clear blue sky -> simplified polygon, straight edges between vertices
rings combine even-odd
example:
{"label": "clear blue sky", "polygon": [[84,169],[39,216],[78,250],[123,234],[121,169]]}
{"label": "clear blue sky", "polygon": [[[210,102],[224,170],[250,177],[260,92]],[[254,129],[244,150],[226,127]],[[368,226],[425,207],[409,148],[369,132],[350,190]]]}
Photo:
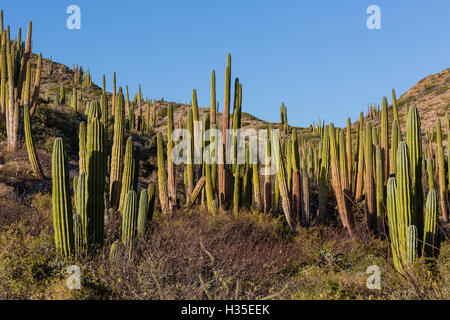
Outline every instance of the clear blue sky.
{"label": "clear blue sky", "polygon": [[[299,1],[233,0],[95,1],[76,0],[68,1],[40,1],[22,0],[3,2],[1,6],[5,11],[5,24],[11,24],[15,35],[18,26],[26,29],[28,19],[33,21],[34,51],[67,65],[78,63],[86,69],[90,69],[96,83],[100,85],[103,72],[107,75],[108,89],[111,90],[112,72],[117,71],[119,86],[129,85],[132,95],[140,82],[145,96],[180,102],[189,102],[193,88],[197,89],[200,106],[210,106],[210,70],[216,70],[218,99],[222,111],[224,78],[227,52],[231,52],[233,78],[238,76],[243,84],[243,109],[267,121],[279,121],[279,111],[282,100],[287,104],[290,125],[307,126],[320,117],[339,125],[344,125],[348,116],[354,120],[369,102],[380,103],[383,95],[390,97],[391,87],[401,95],[423,77],[449,67],[450,47],[450,0],[393,0]],[[82,12],[82,30],[68,30],[66,26],[66,8],[72,4],[80,5]],[[373,4],[380,5],[382,30],[367,30],[367,7]]]}

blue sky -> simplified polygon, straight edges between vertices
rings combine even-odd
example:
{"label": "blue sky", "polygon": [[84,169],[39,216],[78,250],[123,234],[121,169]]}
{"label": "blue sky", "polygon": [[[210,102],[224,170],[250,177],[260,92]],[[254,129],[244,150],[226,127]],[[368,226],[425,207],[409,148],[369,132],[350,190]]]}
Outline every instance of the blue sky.
{"label": "blue sky", "polygon": [[[281,101],[287,105],[290,125],[307,126],[320,117],[342,126],[349,116],[354,120],[368,103],[380,103],[383,95],[389,96],[394,87],[399,96],[424,77],[449,67],[450,47],[449,35],[450,25],[450,0],[407,0],[285,1],[247,0],[207,1],[203,0],[125,1],[87,1],[83,0],[61,1],[40,1],[22,0],[3,2],[1,7],[5,10],[5,24],[10,24],[15,35],[19,26],[26,30],[28,20],[32,20],[34,51],[70,66],[75,62],[90,70],[96,83],[100,85],[102,73],[106,73],[109,91],[111,89],[112,73],[116,70],[119,86],[129,85],[132,95],[142,85],[144,96],[179,102],[189,102],[193,87],[197,89],[200,106],[210,106],[210,70],[216,70],[218,99],[221,111],[223,104],[224,78],[227,53],[231,52],[233,78],[238,76],[243,84],[243,110],[265,120],[278,122]],[[82,30],[67,30],[66,25],[66,8],[73,3],[81,7]],[[382,30],[369,30],[366,26],[367,6],[377,4],[381,9]]]}

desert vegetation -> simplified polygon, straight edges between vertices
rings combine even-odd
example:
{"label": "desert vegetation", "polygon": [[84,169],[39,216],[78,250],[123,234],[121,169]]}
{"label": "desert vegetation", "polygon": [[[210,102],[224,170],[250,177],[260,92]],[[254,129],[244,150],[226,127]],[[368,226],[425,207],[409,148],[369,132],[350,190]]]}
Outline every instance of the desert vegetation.
{"label": "desert vegetation", "polygon": [[[391,104],[385,96],[380,106],[373,104],[354,122],[349,118],[344,129],[320,119],[307,128],[295,128],[289,125],[288,107],[282,102],[279,123],[263,122],[243,112],[243,85],[236,76],[233,80],[231,55],[227,56],[223,109],[220,113],[216,96],[216,71],[211,74],[211,105],[207,108],[200,108],[194,88],[189,105],[145,98],[140,85],[132,100],[128,88],[117,87],[116,73],[112,74],[113,92],[107,93],[105,74],[101,88],[96,86],[89,72],[76,64],[70,69],[33,53],[30,21],[26,40],[11,38],[10,27],[3,27],[3,10],[1,14],[0,176],[0,299],[450,299],[450,263],[448,190],[450,186],[448,141],[450,124],[447,112],[424,127],[421,121],[421,109],[414,105],[410,94],[398,101],[393,89]],[[73,265],[81,269],[81,290],[68,290],[66,268]],[[366,283],[370,275],[365,272],[371,265],[381,269],[380,288],[369,288]],[[436,87],[441,98],[446,92],[441,85]]]}

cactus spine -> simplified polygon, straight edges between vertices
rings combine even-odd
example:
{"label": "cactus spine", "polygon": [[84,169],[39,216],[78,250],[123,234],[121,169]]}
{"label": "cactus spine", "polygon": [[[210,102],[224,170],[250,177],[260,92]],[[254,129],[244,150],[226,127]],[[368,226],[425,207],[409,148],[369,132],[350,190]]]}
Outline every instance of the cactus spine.
{"label": "cactus spine", "polygon": [[70,189],[68,164],[63,143],[61,138],[57,138],[54,143],[52,158],[52,182],[53,190],[52,194],[53,214],[53,222],[55,237],[55,243],[58,253],[67,257],[73,253],[74,249],[73,220],[71,199],[70,198]]}

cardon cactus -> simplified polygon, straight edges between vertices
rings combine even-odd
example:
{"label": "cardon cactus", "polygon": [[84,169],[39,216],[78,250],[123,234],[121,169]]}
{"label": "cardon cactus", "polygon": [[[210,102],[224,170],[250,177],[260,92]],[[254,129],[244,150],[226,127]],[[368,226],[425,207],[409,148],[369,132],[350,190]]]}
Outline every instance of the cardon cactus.
{"label": "cardon cactus", "polygon": [[213,69],[211,79],[211,107],[210,105],[211,121],[210,119],[211,125],[217,124],[216,123],[216,83],[215,72]]}
{"label": "cardon cactus", "polygon": [[393,120],[392,125],[391,141],[390,160],[389,171],[391,175],[395,175],[396,173],[396,167],[397,153],[398,145],[401,139],[400,135],[400,131],[399,129],[397,120]]}
{"label": "cardon cactus", "polygon": [[394,89],[392,89],[392,100],[393,116],[395,121],[399,122],[398,110],[397,103],[396,94]]}
{"label": "cardon cactus", "polygon": [[328,193],[329,168],[330,164],[330,147],[329,128],[330,127],[326,126],[323,135],[322,144],[321,165],[319,173],[319,221],[325,218],[327,213]]}
{"label": "cardon cactus", "polygon": [[[194,188],[194,140],[193,142],[194,136],[193,113],[192,109],[189,108],[186,123],[186,129],[189,135],[186,138],[188,142],[187,159],[186,169],[187,173],[187,190],[186,197],[188,201]],[[159,164],[159,157],[158,162]]]}
{"label": "cardon cactus", "polygon": [[387,212],[388,218],[389,232],[391,244],[391,248],[393,260],[394,265],[398,272],[402,272],[402,267],[400,249],[400,229],[401,227],[400,222],[400,218],[397,213],[397,207],[396,203],[397,199],[397,187],[395,178],[391,177],[388,181],[387,186]]}
{"label": "cardon cactus", "polygon": [[348,190],[353,190],[353,184],[354,182],[352,180],[354,163],[353,165],[354,160],[353,155],[353,145],[351,127],[351,119],[349,118],[347,119],[346,138],[346,147],[347,165],[348,179],[349,181]]}
{"label": "cardon cactus", "polygon": [[376,148],[376,194],[377,216],[377,231],[381,234],[385,232],[384,223],[385,218],[384,213],[384,189],[383,174],[382,151],[379,145]]}
{"label": "cardon cactus", "polygon": [[28,155],[32,170],[35,176],[39,179],[43,179],[45,178],[38,156],[36,152],[32,137],[31,130],[30,119],[30,115],[28,105],[29,104],[25,104],[23,108],[24,115],[24,125],[25,139]]}
{"label": "cardon cactus", "polygon": [[167,176],[169,204],[169,209],[171,213],[176,205],[176,169],[172,157],[173,148],[172,135],[174,127],[173,118],[173,106],[170,104],[167,111],[167,119],[168,117],[167,124],[168,137],[167,148],[167,169],[168,173]]}
{"label": "cardon cactus", "polygon": [[448,194],[446,182],[445,158],[444,154],[444,150],[442,146],[442,144],[439,148],[438,152],[439,162],[439,183],[440,199],[441,211],[444,222],[448,222],[448,208],[447,206]]}
{"label": "cardon cactus", "polygon": [[56,248],[59,253],[67,257],[71,255],[74,251],[73,217],[70,189],[68,163],[65,152],[63,142],[61,138],[57,138],[54,143],[52,158],[52,190],[53,217],[54,235]]}
{"label": "cardon cactus", "polygon": [[416,260],[417,254],[418,234],[417,227],[413,225],[412,225],[408,227],[407,232],[406,240],[407,256],[407,263],[412,263]]}
{"label": "cardon cactus", "polygon": [[407,144],[410,155],[411,166],[410,171],[412,191],[412,202],[414,218],[414,225],[417,227],[419,239],[423,237],[423,198],[422,175],[422,146],[421,125],[418,111],[416,107],[411,107],[408,114],[407,129]]}
{"label": "cardon cactus", "polygon": [[434,162],[432,158],[433,157],[429,157],[427,161],[427,166],[428,180],[429,190],[433,190],[435,189],[434,176]]}
{"label": "cardon cactus", "polygon": [[78,214],[80,215],[82,227],[82,231],[81,235],[83,240],[83,243],[86,247],[87,243],[87,236],[88,230],[87,232],[88,219],[86,210],[87,200],[87,177],[86,173],[82,173],[78,178],[77,188],[76,193],[77,194],[76,199],[76,209]]}
{"label": "cardon cactus", "polygon": [[107,155],[106,146],[106,140],[103,125],[98,118],[94,118],[88,123],[87,136],[87,202],[86,206],[87,216],[87,231],[88,249],[93,245],[103,245],[104,232],[105,190],[106,166]]}
{"label": "cardon cactus", "polygon": [[355,195],[355,199],[356,201],[360,201],[362,197],[363,193],[363,189],[364,167],[365,160],[364,155],[364,149],[365,144],[364,140],[363,121],[362,117],[360,118],[359,129],[359,137],[358,152],[357,173]]}
{"label": "cardon cactus", "polygon": [[383,178],[383,183],[386,185],[389,172],[389,152],[388,129],[388,105],[387,98],[383,97],[382,105],[381,124],[381,137],[380,141],[381,153],[381,157],[383,169],[382,168]]}
{"label": "cardon cactus", "polygon": [[163,214],[167,214],[171,213],[169,209],[169,199],[167,181],[165,170],[164,155],[164,150],[162,133],[158,131],[157,138],[157,147],[158,169],[158,182],[159,196],[161,208]]}
{"label": "cardon cactus", "polygon": [[415,223],[415,216],[413,215],[412,208],[411,185],[412,187],[410,172],[410,158],[407,144],[404,142],[400,142],[397,154],[397,187],[396,198],[398,233],[399,242],[398,240],[400,257],[401,261],[405,262],[407,261],[406,250],[406,240],[407,228]]}
{"label": "cardon cactus", "polygon": [[364,185],[366,193],[366,205],[367,225],[370,230],[375,230],[376,223],[375,200],[374,183],[373,148],[373,143],[372,139],[373,135],[372,127],[370,123],[367,123],[366,130],[365,155],[365,174]]}
{"label": "cardon cactus", "polygon": [[267,136],[266,138],[265,149],[266,150],[265,157],[265,162],[264,185],[264,206],[263,210],[265,214],[269,213],[272,207],[272,198],[271,175],[271,160],[271,146],[270,140]]}
{"label": "cardon cactus", "polygon": [[439,246],[438,239],[438,214],[437,195],[435,190],[430,190],[427,198],[425,214],[424,225],[424,235],[423,242],[424,242],[422,254],[429,258],[435,258],[437,255],[437,250]]}
{"label": "cardon cactus", "polygon": [[148,217],[148,205],[149,205],[147,189],[146,191],[145,189],[141,191],[139,202],[139,209],[137,223],[137,231],[139,236],[141,236],[145,233],[147,225]]}
{"label": "cardon cactus", "polygon": [[123,118],[124,114],[124,97],[122,92],[122,88],[119,88],[119,94],[114,98],[116,105],[114,111],[114,132],[112,149],[111,154],[110,177],[110,186],[109,188],[110,202],[113,208],[117,209],[119,205],[121,188],[122,171],[123,161],[123,146],[124,124]]}
{"label": "cardon cactus", "polygon": [[126,197],[130,191],[134,190],[136,173],[136,161],[134,158],[134,150],[133,141],[131,137],[129,137],[126,145],[125,160],[122,178],[122,185],[120,197],[119,207],[119,211],[122,212]]}
{"label": "cardon cactus", "polygon": [[285,173],[285,169],[284,162],[281,155],[281,143],[277,136],[273,134],[272,139],[272,143],[274,154],[276,161],[278,170],[277,173],[277,183],[279,186],[279,190],[282,202],[282,206],[286,220],[290,228],[293,229],[295,228],[295,222],[292,216],[292,210],[287,183],[287,179]]}
{"label": "cardon cactus", "polygon": [[85,122],[81,121],[79,127],[79,174],[85,173],[87,168],[86,166],[87,162],[86,155],[87,151],[86,150],[86,126]]}
{"label": "cardon cactus", "polygon": [[353,235],[351,221],[351,211],[345,196],[345,190],[342,184],[342,180],[341,175],[347,175],[346,166],[342,171],[339,162],[339,154],[338,147],[336,143],[336,134],[335,129],[332,123],[329,126],[330,155],[332,185],[336,198],[338,206],[339,215],[341,219],[343,225],[347,230],[351,236]]}
{"label": "cardon cactus", "polygon": [[129,191],[125,199],[124,206],[122,214],[123,215],[122,220],[122,236],[121,234],[122,243],[126,246],[130,253],[130,257],[133,248],[137,233],[138,209],[138,197],[136,191]]}
{"label": "cardon cactus", "polygon": [[295,219],[303,225],[301,222],[302,213],[301,198],[301,186],[299,166],[299,161],[300,157],[299,152],[298,137],[295,129],[293,129],[292,134],[291,150],[292,158],[292,167],[293,171],[292,176],[292,198],[293,214]]}

